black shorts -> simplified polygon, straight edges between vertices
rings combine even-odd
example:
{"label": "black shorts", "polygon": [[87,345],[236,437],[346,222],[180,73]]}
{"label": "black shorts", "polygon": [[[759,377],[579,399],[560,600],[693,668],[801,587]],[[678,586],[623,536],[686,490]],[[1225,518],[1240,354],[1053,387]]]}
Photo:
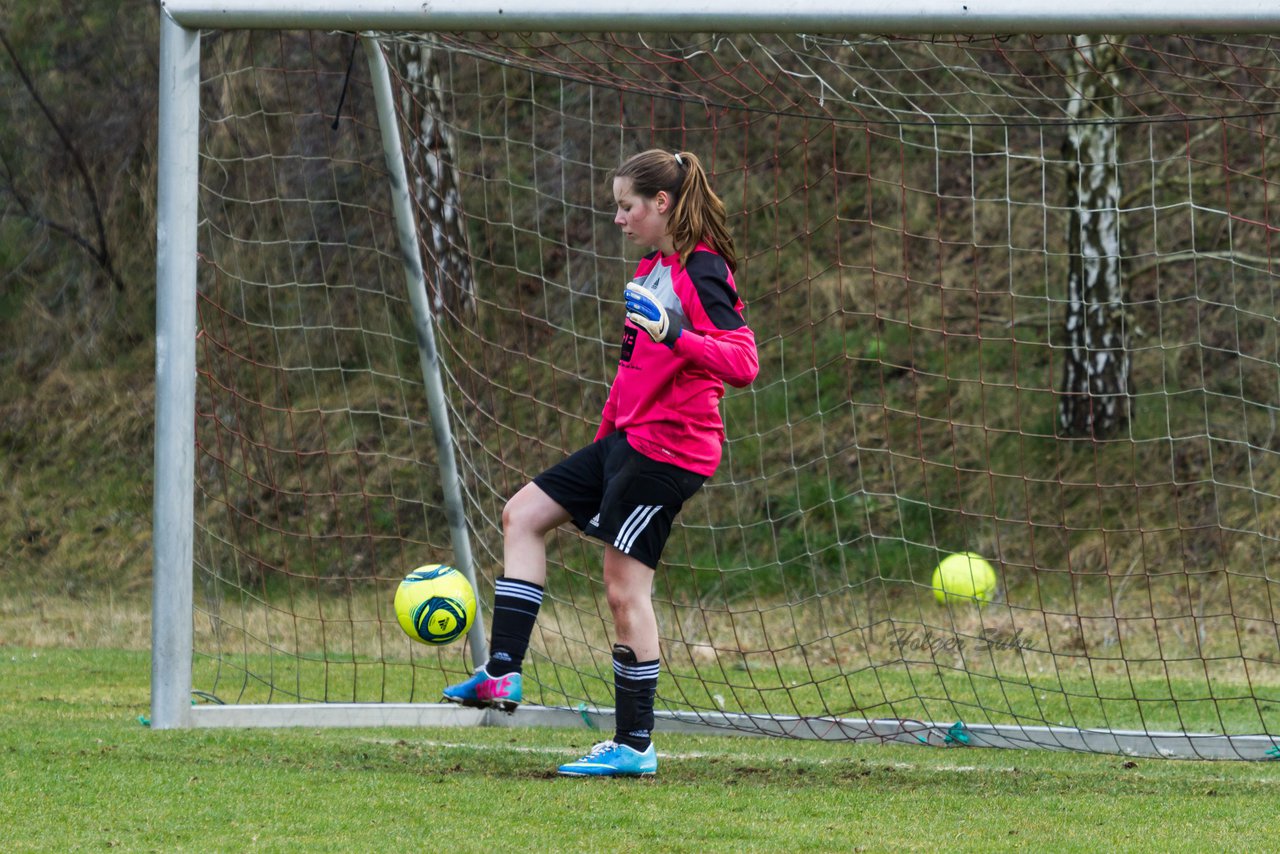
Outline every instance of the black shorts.
{"label": "black shorts", "polygon": [[619,430],[578,451],[534,478],[534,483],[569,512],[575,525],[587,535],[599,539],[651,567],[656,568],[676,516],[685,502],[701,488],[707,477],[671,464],[654,460],[633,449]]}

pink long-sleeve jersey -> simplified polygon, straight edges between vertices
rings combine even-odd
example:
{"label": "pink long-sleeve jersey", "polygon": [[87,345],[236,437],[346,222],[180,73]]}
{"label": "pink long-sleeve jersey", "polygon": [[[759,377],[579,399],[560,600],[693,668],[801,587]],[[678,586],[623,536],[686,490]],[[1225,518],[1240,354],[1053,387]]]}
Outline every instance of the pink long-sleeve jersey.
{"label": "pink long-sleeve jersey", "polygon": [[604,408],[597,440],[617,430],[625,430],[630,446],[646,456],[710,477],[719,465],[725,433],[719,405],[726,383],[740,388],[749,385],[759,372],[755,336],[742,317],[743,306],[726,261],[706,245],[700,243],[682,268],[678,253],[666,257],[655,251],[642,259],[632,280],[652,291],[668,312],[679,317],[684,329],[672,348],[656,342],[628,320],[624,325],[620,362]]}

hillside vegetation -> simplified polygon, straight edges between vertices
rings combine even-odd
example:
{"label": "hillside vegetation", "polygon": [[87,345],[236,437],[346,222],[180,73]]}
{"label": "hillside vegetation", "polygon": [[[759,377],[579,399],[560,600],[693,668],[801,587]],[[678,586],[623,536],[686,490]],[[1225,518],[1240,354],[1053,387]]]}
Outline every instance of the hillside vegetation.
{"label": "hillside vegetation", "polygon": [[154,329],[154,161],[156,113],[157,8],[145,0],[6,5],[0,13],[0,85],[4,92],[0,137],[0,591],[30,590],[52,600],[110,589],[122,596],[148,592]]}
{"label": "hillside vegetation", "polygon": [[[729,502],[705,501],[695,517],[710,527],[747,518],[746,530],[682,553],[690,571],[755,564],[762,550],[777,566],[768,585],[748,578],[738,591],[803,597],[814,579],[878,576],[920,580],[936,542],[976,548],[1014,565],[1032,603],[1044,595],[1037,574],[1193,573],[1266,563],[1278,513],[1272,506],[1216,498],[1280,494],[1279,475],[1254,459],[1274,447],[1275,337],[1267,271],[1177,259],[1133,265],[1130,276],[1138,399],[1129,433],[1113,442],[1065,441],[1056,432],[1054,347],[1065,285],[1061,175],[1040,163],[1013,170],[960,130],[877,126],[837,138],[831,126],[769,116],[742,95],[752,123],[740,136],[694,123],[696,78],[675,76],[643,116],[619,106],[618,126],[654,122],[654,143],[677,148],[703,132],[710,160],[724,165],[721,191],[732,203],[745,248],[752,322],[761,337],[762,376],[752,394],[731,395],[725,410],[740,431],[729,474],[742,487]],[[6,115],[0,132],[0,535],[4,587],[52,596],[111,590],[127,596],[146,593],[149,563],[153,339],[156,8],[138,0],[110,9],[90,1],[4,13]],[[489,310],[459,315],[452,335],[463,393],[479,410],[470,442],[519,457],[493,478],[498,495],[539,461],[589,434],[609,360],[576,355],[586,341],[611,340],[600,315],[579,307],[624,267],[563,252],[612,227],[585,203],[563,210],[562,198],[592,198],[599,173],[545,177],[538,152],[552,151],[567,162],[613,163],[618,141],[578,136],[552,124],[544,104],[603,121],[614,107],[581,101],[559,78],[496,71],[450,107],[477,120],[476,136],[460,152],[467,173],[492,206],[473,214],[470,240],[485,264],[476,281]],[[1127,190],[1163,217],[1157,238],[1138,224],[1125,233],[1133,250],[1155,258],[1173,240],[1210,255],[1241,246],[1261,252],[1266,237],[1241,238],[1219,217],[1204,227],[1194,211],[1227,207],[1221,176],[1150,174],[1152,160],[1133,158]],[[1223,144],[1238,174],[1258,179],[1272,141],[1248,148]],[[327,46],[324,99],[340,91],[349,40]],[[527,160],[492,142],[514,117],[530,124]],[[393,510],[370,518],[374,540],[422,522]],[[357,342],[340,340],[336,366],[378,372]],[[957,161],[899,156],[937,138]],[[354,311],[326,294],[286,311]],[[1192,162],[1217,143],[1197,126],[1187,131]],[[316,516],[299,524],[321,536],[337,520]],[[357,475],[358,454],[339,462],[334,479]],[[312,558],[338,577],[346,570],[326,552]],[[317,417],[298,429],[323,434],[334,426]],[[1044,283],[1036,301],[1018,289],[1021,282]],[[355,418],[340,428],[354,433],[378,420]],[[879,135],[904,139],[902,148],[878,148]],[[1009,129],[1022,143],[1041,129]],[[557,408],[526,406],[528,400],[557,400]],[[316,270],[336,261],[316,252]],[[212,135],[213,146],[242,141]]]}

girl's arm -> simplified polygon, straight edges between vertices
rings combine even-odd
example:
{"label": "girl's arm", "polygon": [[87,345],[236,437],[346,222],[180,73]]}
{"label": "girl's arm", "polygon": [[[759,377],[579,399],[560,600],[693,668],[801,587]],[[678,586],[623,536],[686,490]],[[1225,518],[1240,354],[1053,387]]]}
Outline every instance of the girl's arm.
{"label": "girl's arm", "polygon": [[691,255],[686,269],[706,319],[697,324],[699,328],[685,328],[673,344],[675,352],[733,387],[745,387],[755,379],[759,370],[758,354],[754,334],[742,316],[743,305],[731,280],[731,275],[723,258],[714,252],[697,251]]}
{"label": "girl's arm", "polygon": [[754,334],[750,328],[744,325],[736,329],[721,331],[715,334],[701,334],[691,329],[684,329],[673,347],[676,353],[730,385],[739,388],[748,386],[757,376],[759,369],[758,354]]}

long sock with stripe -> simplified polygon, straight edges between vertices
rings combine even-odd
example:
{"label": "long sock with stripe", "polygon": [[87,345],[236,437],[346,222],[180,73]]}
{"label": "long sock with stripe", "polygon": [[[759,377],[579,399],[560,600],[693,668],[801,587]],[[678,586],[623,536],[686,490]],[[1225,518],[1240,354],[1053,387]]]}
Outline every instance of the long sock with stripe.
{"label": "long sock with stripe", "polygon": [[639,663],[632,648],[616,643],[613,649],[613,663],[615,676],[616,708],[616,729],[614,741],[642,752],[648,749],[655,720],[654,709],[659,673],[659,659]]}
{"label": "long sock with stripe", "polygon": [[501,577],[495,583],[494,608],[490,647],[490,657],[485,669],[490,676],[496,677],[520,671],[530,640],[543,597],[543,587],[529,582]]}

